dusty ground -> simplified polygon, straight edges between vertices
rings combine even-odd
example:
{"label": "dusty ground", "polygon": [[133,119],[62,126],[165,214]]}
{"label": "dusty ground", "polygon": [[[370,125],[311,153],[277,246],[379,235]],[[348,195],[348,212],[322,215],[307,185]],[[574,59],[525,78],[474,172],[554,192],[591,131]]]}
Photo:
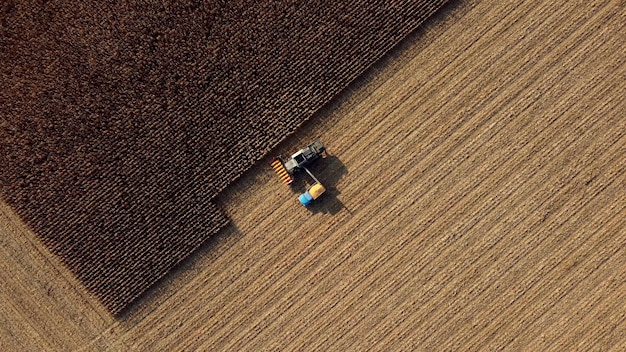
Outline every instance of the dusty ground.
{"label": "dusty ground", "polygon": [[233,220],[233,225],[211,241],[120,318],[112,318],[41,245],[4,204],[0,209],[0,303],[0,350],[282,350],[583,350],[626,350],[626,157],[626,64],[625,14],[623,1],[570,1],[567,5],[545,0],[528,0],[512,5],[507,2],[467,0],[455,2],[385,59],[276,151],[286,154],[317,137],[324,141],[331,155],[313,169],[330,191],[310,211],[298,205],[295,192],[280,184],[267,163],[254,168],[217,200]]}

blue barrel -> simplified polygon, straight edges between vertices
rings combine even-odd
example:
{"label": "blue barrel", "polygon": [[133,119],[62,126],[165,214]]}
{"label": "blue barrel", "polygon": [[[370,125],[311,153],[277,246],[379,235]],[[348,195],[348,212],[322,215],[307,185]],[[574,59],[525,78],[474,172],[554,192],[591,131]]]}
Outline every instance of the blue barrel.
{"label": "blue barrel", "polygon": [[312,195],[307,191],[299,196],[298,198],[302,205],[306,206],[305,207],[309,205],[313,199]]}

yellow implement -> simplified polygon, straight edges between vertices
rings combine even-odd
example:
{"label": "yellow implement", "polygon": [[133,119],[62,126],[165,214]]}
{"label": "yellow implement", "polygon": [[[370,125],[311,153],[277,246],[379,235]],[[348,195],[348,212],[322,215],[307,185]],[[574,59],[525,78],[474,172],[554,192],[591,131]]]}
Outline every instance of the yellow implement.
{"label": "yellow implement", "polygon": [[276,159],[271,162],[271,165],[274,170],[282,182],[287,185],[293,182],[293,178],[287,171],[283,163],[280,159]]}

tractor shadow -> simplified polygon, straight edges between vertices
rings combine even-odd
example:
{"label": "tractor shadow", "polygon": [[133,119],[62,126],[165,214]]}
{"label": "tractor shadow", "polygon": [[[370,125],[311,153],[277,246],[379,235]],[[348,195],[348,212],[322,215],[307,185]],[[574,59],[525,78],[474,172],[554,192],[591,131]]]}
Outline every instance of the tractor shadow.
{"label": "tractor shadow", "polygon": [[[308,168],[311,172],[319,181],[324,186],[326,190],[321,196],[306,207],[311,213],[326,213],[334,215],[343,209],[350,211],[338,198],[340,192],[335,186],[343,176],[348,173],[346,166],[335,156],[327,153],[325,157],[321,158],[314,162]],[[291,185],[292,191],[298,196],[306,191],[315,181],[304,172],[300,172],[295,178]]]}

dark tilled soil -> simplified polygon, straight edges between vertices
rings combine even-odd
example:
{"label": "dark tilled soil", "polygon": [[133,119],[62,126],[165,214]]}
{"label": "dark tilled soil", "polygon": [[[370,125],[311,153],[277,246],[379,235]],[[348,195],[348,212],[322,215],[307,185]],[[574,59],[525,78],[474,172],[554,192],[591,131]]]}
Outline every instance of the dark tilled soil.
{"label": "dark tilled soil", "polygon": [[0,4],[0,193],[55,254],[59,255],[75,274],[114,313],[118,313],[228,221],[211,199],[300,125],[382,55],[447,1],[401,1],[335,2],[330,8],[325,1],[264,1],[150,2],[146,5],[64,1],[10,1]]}

